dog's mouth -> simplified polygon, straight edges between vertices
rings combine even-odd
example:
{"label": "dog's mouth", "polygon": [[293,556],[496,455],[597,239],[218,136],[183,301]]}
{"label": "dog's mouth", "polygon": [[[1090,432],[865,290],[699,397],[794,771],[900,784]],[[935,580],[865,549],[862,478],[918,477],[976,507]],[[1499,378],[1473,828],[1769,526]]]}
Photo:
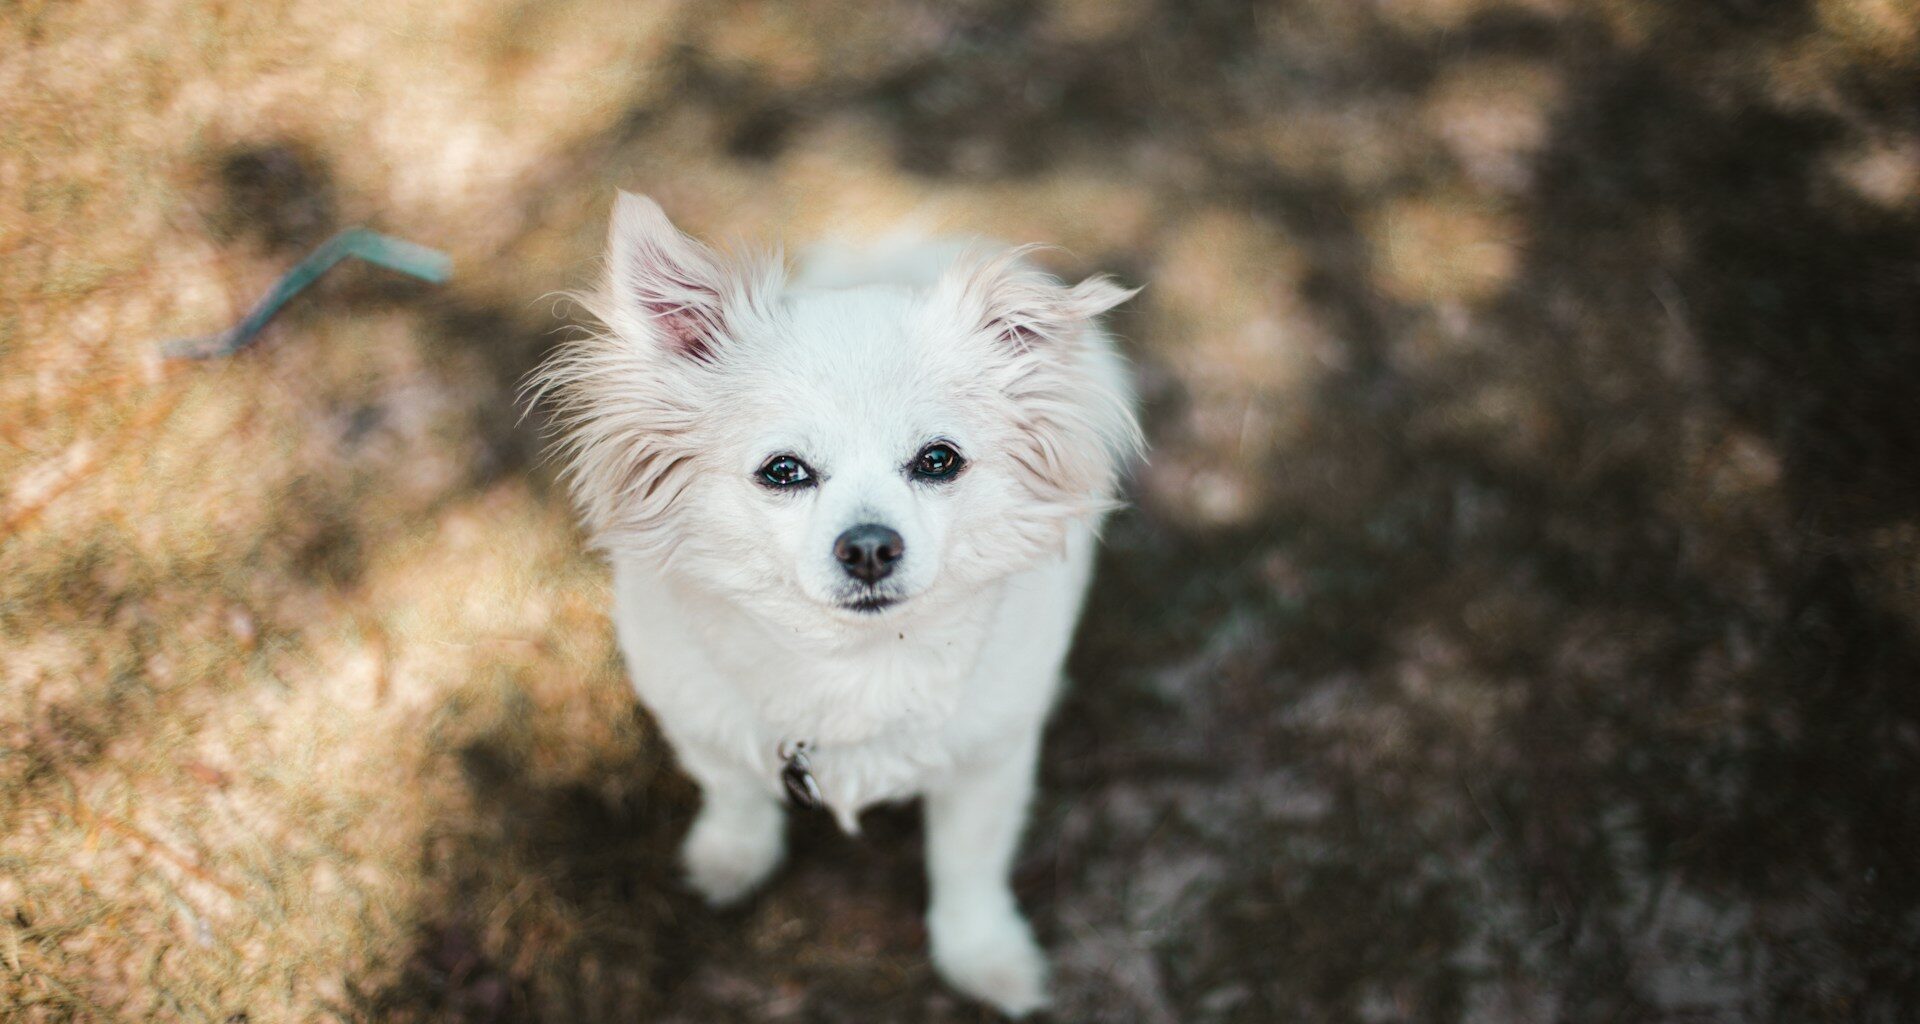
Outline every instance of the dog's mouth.
{"label": "dog's mouth", "polygon": [[847,610],[862,614],[877,614],[902,602],[900,598],[870,592],[841,602],[840,606]]}

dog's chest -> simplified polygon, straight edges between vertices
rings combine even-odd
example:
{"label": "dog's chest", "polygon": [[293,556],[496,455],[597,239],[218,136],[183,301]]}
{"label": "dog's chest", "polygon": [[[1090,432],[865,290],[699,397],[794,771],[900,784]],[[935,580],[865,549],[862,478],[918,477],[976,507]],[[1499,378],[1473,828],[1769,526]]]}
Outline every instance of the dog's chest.
{"label": "dog's chest", "polygon": [[955,769],[955,754],[946,737],[934,731],[908,731],[886,734],[863,743],[813,746],[808,753],[809,770],[821,803],[848,832],[855,831],[858,814],[870,805],[910,797],[924,790],[933,781],[950,775]]}
{"label": "dog's chest", "polygon": [[984,629],[968,621],[951,621],[932,626],[905,626],[859,643],[820,648],[790,645],[765,637],[744,637],[737,633],[708,637],[705,645],[716,669],[732,681],[754,711],[759,730],[777,742],[807,741],[824,750],[872,744],[888,736],[903,737],[935,731],[953,714],[980,653]]}
{"label": "dog's chest", "polygon": [[785,753],[801,743],[807,747],[809,768],[827,808],[848,828],[863,807],[916,794],[932,780],[952,772],[956,757],[949,726],[958,711],[980,651],[979,632],[963,628],[903,629],[870,644],[827,652],[772,650],[739,641],[716,650],[716,666],[730,679],[753,710],[754,770],[772,784],[790,764]]}
{"label": "dog's chest", "polygon": [[887,735],[918,732],[942,723],[954,712],[972,664],[974,651],[902,641],[896,646],[877,645],[872,649],[823,657],[773,656],[753,659],[753,664],[733,666],[764,727],[785,739],[810,741],[821,747],[845,747],[869,743]]}

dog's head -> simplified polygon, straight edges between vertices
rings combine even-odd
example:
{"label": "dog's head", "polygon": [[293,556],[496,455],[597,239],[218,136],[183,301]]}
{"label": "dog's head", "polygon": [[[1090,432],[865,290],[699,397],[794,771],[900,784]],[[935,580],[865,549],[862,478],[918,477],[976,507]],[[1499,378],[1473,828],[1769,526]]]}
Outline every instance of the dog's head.
{"label": "dog's head", "polygon": [[1109,504],[1121,465],[1141,444],[1125,372],[1094,321],[1132,293],[1098,277],[1069,288],[1025,263],[1019,251],[958,258],[927,287],[790,288],[778,258],[725,258],[679,232],[651,200],[622,193],[613,214],[605,285],[585,300],[603,328],[562,348],[535,377],[534,392],[555,396],[567,477],[584,520],[599,547],[648,558],[679,579],[783,618],[864,620],[1009,575],[1060,549],[1068,524]]}

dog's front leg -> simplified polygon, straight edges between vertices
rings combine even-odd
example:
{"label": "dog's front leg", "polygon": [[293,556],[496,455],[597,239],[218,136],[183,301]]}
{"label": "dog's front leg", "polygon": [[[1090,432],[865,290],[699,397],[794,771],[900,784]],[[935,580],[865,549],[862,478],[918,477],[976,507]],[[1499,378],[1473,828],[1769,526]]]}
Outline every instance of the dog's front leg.
{"label": "dog's front leg", "polygon": [[957,989],[1017,1018],[1046,1004],[1046,961],[1017,905],[1010,886],[1011,869],[1032,794],[1039,739],[1037,731],[1006,757],[965,766],[947,784],[927,794],[925,803],[930,901],[928,924],[933,961],[943,976]]}
{"label": "dog's front leg", "polygon": [[701,787],[702,806],[681,849],[682,862],[690,885],[714,906],[724,906],[738,901],[759,886],[783,860],[785,816],[783,806],[746,773],[680,750],[682,764]]}

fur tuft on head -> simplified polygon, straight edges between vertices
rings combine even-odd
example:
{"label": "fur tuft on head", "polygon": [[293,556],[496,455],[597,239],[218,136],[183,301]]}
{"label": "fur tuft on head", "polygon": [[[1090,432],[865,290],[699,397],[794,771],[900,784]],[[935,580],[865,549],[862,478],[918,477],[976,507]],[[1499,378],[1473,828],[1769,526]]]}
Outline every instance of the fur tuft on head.
{"label": "fur tuft on head", "polygon": [[1027,258],[1044,247],[1025,244],[994,254],[967,253],[951,272],[948,287],[957,293],[957,304],[979,316],[981,328],[992,331],[1002,342],[1024,349],[1036,344],[1071,345],[1078,341],[1082,331],[1095,325],[1097,318],[1137,294],[1139,289],[1126,289],[1102,274],[1070,287],[1033,265]]}

